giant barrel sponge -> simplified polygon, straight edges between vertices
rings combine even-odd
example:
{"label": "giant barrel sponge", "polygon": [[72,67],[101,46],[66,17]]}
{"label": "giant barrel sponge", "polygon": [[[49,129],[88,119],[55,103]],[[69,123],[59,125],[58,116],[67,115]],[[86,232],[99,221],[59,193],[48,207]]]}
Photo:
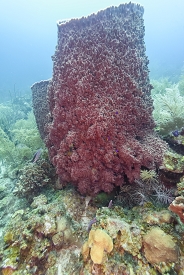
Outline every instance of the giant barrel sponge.
{"label": "giant barrel sponge", "polygon": [[143,9],[140,5],[129,3],[115,7],[111,7],[86,17],[58,22],[58,42],[53,59],[53,76],[48,85],[47,94],[50,118],[48,120],[45,141],[49,151],[49,155],[62,184],[73,183],[81,194],[95,195],[101,191],[110,192],[117,186],[121,186],[126,182],[133,183],[140,175],[140,168],[155,169],[161,164],[166,145],[154,134],[154,122],[152,116],[153,105],[150,95],[151,87],[148,72],[148,60],[145,54],[144,34]]}

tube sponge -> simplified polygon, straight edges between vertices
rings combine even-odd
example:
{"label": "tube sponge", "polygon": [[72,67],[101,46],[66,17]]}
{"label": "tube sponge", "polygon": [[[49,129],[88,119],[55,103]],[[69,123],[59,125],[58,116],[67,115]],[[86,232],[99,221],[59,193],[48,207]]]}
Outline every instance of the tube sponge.
{"label": "tube sponge", "polygon": [[82,252],[83,258],[86,259],[88,254],[89,254],[89,248],[91,248],[90,253],[91,258],[94,264],[101,264],[103,259],[104,253],[104,251],[108,252],[108,253],[112,251],[113,247],[113,243],[112,239],[104,230],[98,229],[96,230],[92,230],[90,231],[88,241],[83,245]]}

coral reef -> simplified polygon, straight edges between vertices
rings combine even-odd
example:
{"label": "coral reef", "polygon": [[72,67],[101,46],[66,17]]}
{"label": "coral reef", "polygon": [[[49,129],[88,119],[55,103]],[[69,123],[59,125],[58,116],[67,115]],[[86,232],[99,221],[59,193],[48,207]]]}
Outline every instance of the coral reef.
{"label": "coral reef", "polygon": [[[80,202],[84,200],[72,190],[66,191],[57,191],[53,196],[53,192],[48,192],[47,197],[43,195],[36,197],[31,205],[31,209],[27,208],[17,210],[11,217],[6,226],[3,238],[4,241],[2,250],[0,252],[2,260],[1,263],[1,270],[2,274],[6,274],[6,272],[11,271],[15,275],[24,274],[28,275],[35,274],[35,275],[42,274],[47,275],[56,274],[72,274],[72,269],[77,271],[74,274],[78,275],[77,266],[79,262],[80,251],[84,240],[87,236],[87,225],[90,219],[94,216],[96,209],[88,206],[87,217],[85,205]],[[64,260],[65,256],[67,261],[70,260],[70,264],[65,265]],[[63,267],[65,269],[64,273],[56,273],[62,270]],[[60,265],[60,257],[62,257],[62,267]]]}
{"label": "coral reef", "polygon": [[143,219],[147,224],[154,225],[158,225],[171,224],[174,220],[171,213],[166,209],[162,209],[158,211],[153,209],[150,206],[150,210],[148,210],[148,212],[143,214]]}
{"label": "coral reef", "polygon": [[12,124],[12,117],[14,116],[13,111],[13,109],[9,106],[2,104],[0,104],[0,125],[2,130],[7,134],[8,134],[8,132]]}
{"label": "coral reef", "polygon": [[[117,186],[121,186],[126,181],[133,183],[135,179],[139,178],[141,166],[150,169],[154,169],[162,163],[162,157],[167,145],[154,135],[154,122],[151,114],[153,109],[150,93],[152,87],[149,82],[148,69],[148,60],[145,54],[143,15],[143,7],[137,4],[123,4],[118,7],[111,7],[105,10],[84,18],[58,22],[58,43],[54,57],[53,76],[48,86],[48,94],[50,117],[51,123],[48,123],[46,142],[51,160],[62,183],[66,184],[70,182],[75,185],[81,194],[95,195],[101,191],[110,192]],[[34,105],[36,117],[40,116],[39,105]]]}
{"label": "coral reef", "polygon": [[44,159],[37,161],[37,163],[30,163],[24,166],[24,168],[20,169],[17,178],[16,184],[14,189],[13,192],[15,195],[21,198],[25,198],[30,202],[35,197],[33,196],[37,196],[43,187],[52,183],[55,179],[55,170],[48,160]]}
{"label": "coral reef", "polygon": [[184,155],[184,129],[183,125],[184,115],[183,109],[184,105],[183,80],[183,74],[182,74],[178,83],[172,83],[168,81],[168,79],[153,80],[151,81],[154,86],[154,91],[153,89],[151,93],[152,95],[154,108],[153,115],[156,125],[156,130],[168,144],[171,149],[176,152],[180,154]]}
{"label": "coral reef", "polygon": [[[163,165],[164,166],[160,167],[159,176],[159,181],[167,187],[167,188],[175,190],[175,196],[177,196],[179,194],[183,195],[182,191],[184,170],[184,159],[183,155],[177,153],[171,150],[170,150],[166,152],[164,158]],[[180,192],[181,190],[181,194]]]}
{"label": "coral reef", "polygon": [[184,68],[182,71],[178,85],[179,90],[181,95],[184,96]]}
{"label": "coral reef", "polygon": [[[86,197],[85,199],[72,189],[60,190],[35,197],[29,209],[25,207],[18,210],[10,217],[3,234],[3,242],[0,249],[1,261],[0,266],[2,274],[6,274],[8,271],[15,275],[24,274],[29,275],[33,274],[38,275],[52,275],[59,274],[72,275],[94,274],[98,275],[119,274],[146,274],[150,275],[169,274],[177,274],[181,275],[184,270],[184,264],[183,255],[184,245],[182,240],[183,232],[183,226],[169,210],[154,208],[147,205],[135,207],[129,211],[118,206],[97,208],[90,205],[90,198]],[[95,215],[96,221],[88,232],[88,225]],[[154,250],[157,253],[149,253]]]}
{"label": "coral reef", "polygon": [[184,97],[181,95],[177,85],[172,85],[172,87],[168,88],[166,88],[166,92],[164,94],[160,94],[160,93],[154,96],[153,95],[154,103],[154,109],[153,114],[157,127],[158,132],[163,136],[167,136],[168,135],[173,131],[178,130],[183,127],[184,113]]}
{"label": "coral reef", "polygon": [[182,176],[181,178],[180,176],[180,180],[177,184],[177,190],[178,194],[184,196],[184,176]]}
{"label": "coral reef", "polygon": [[146,259],[152,264],[157,264],[161,262],[174,262],[178,261],[178,257],[179,253],[177,245],[175,243],[170,235],[166,234],[163,230],[158,227],[154,227],[149,231],[147,233],[143,238],[143,243],[145,255]]}
{"label": "coral reef", "polygon": [[[171,211],[179,216],[181,222],[184,223],[184,176],[182,176],[177,184],[177,190],[176,194],[179,195],[179,196],[175,198],[171,204],[170,204],[168,209],[171,210]],[[183,169],[183,175],[184,173],[184,167]]]}
{"label": "coral reef", "polygon": [[158,94],[163,94],[161,95],[165,94],[166,88],[172,88],[172,84],[173,86],[172,82],[170,82],[168,78],[161,78],[157,80],[155,79],[151,79],[151,83],[153,87],[153,89],[151,91],[151,95],[154,100],[154,96]]}
{"label": "coral reef", "polygon": [[[98,210],[96,214],[97,223],[93,224],[92,229],[95,233],[98,230],[103,230],[110,236],[113,241],[113,248],[110,253],[105,254],[101,263],[99,264],[94,264],[90,256],[87,252],[86,243],[84,243],[82,252],[84,263],[80,274],[95,274],[99,275],[116,274],[146,274],[150,275],[155,274],[182,274],[183,270],[183,256],[180,256],[180,251],[183,247],[183,242],[179,241],[181,236],[176,230],[173,234],[173,220],[168,210],[164,210],[160,212],[146,207],[138,207],[131,210],[133,211],[126,212],[118,207],[116,205],[113,209],[103,208]],[[148,217],[148,214],[152,218],[152,222]]]}
{"label": "coral reef", "polygon": [[14,122],[8,130],[4,131],[0,124],[0,160],[3,161],[3,164],[12,168],[10,169],[16,168],[16,170],[24,166],[27,161],[30,161],[34,154],[37,149],[44,146],[42,139],[41,139],[36,125],[35,118],[33,112],[29,112],[26,119],[20,119]]}
{"label": "coral reef", "polygon": [[160,181],[158,176],[154,170],[146,171],[148,170],[141,170],[140,176],[140,180],[135,180],[134,185],[130,184],[124,185],[120,187],[120,191],[116,197],[117,203],[125,207],[132,207],[136,205],[143,205],[146,203],[150,202],[155,205],[169,205],[174,199],[174,192],[176,188],[172,187],[168,188]]}
{"label": "coral reef", "polygon": [[32,92],[32,96],[33,108],[36,120],[36,121],[41,138],[44,139],[46,135],[46,131],[45,126],[48,122],[48,118],[49,108],[47,100],[47,89],[49,82],[49,80],[44,80],[46,81],[42,81],[34,83],[31,87]]}
{"label": "coral reef", "polygon": [[182,223],[184,223],[184,197],[182,196],[178,196],[180,197],[176,197],[175,199],[170,205],[168,209],[172,211],[173,212],[178,215]]}
{"label": "coral reef", "polygon": [[31,110],[31,99],[30,95],[29,97],[23,96],[25,97],[16,97],[11,100],[11,102],[3,103],[5,104],[0,104],[0,125],[3,130],[8,135],[11,128],[11,126],[18,120],[23,119],[27,119],[28,112],[29,113]]}
{"label": "coral reef", "polygon": [[164,156],[163,166],[161,168],[167,171],[171,171],[170,172],[182,175],[184,171],[184,156],[180,154],[178,154],[172,151],[167,151]]}
{"label": "coral reef", "polygon": [[0,160],[6,163],[6,162],[8,163],[15,164],[15,159],[14,153],[16,150],[15,144],[11,141],[9,137],[1,127],[0,128],[0,142],[1,146],[0,147]]}
{"label": "coral reef", "polygon": [[20,206],[20,202],[17,200],[16,199],[12,191],[14,187],[14,180],[13,180],[9,178],[4,178],[4,176],[1,178],[0,176],[0,237],[1,239],[3,229],[7,222],[10,218],[13,212],[14,213]]}
{"label": "coral reef", "polygon": [[[169,150],[166,144],[154,132],[155,124],[152,117],[153,104],[150,95],[152,87],[148,75],[148,61],[145,55],[144,39],[143,9],[140,5],[130,3],[106,9],[86,18],[58,21],[58,43],[54,57],[53,79],[36,83],[32,87],[33,103],[36,120],[26,103],[16,114],[16,118],[12,123],[10,118],[13,112],[11,106],[0,106],[0,156],[1,160],[0,173],[0,275],[29,275],[107,275],[111,274],[134,275],[184,274],[184,243],[183,239],[184,225],[184,151],[180,150],[184,144],[183,113],[183,81],[181,77],[179,85],[173,85],[166,79],[159,83],[154,81],[156,90],[152,94],[159,111],[162,110],[165,115],[164,121],[155,113],[158,133],[169,136],[179,150]],[[16,170],[11,179],[5,177],[4,167],[10,164]],[[48,147],[51,164],[38,132]],[[23,101],[17,99],[17,105]]]}
{"label": "coral reef", "polygon": [[176,130],[175,130],[170,133],[168,134],[170,135],[164,136],[164,140],[168,143],[169,147],[175,152],[179,154],[180,154],[184,155],[184,127],[181,128]]}
{"label": "coral reef", "polygon": [[29,112],[26,120],[24,119],[17,120],[12,129],[12,138],[17,147],[26,147],[31,149],[32,151],[37,149],[41,147],[43,147],[43,143],[41,139],[38,131],[36,126],[35,119],[33,112]]}

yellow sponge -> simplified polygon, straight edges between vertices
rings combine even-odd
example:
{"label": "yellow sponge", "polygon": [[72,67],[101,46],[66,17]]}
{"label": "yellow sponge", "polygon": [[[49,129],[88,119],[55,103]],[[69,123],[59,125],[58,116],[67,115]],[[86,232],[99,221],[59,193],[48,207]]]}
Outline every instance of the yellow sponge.
{"label": "yellow sponge", "polygon": [[83,246],[82,250],[82,254],[84,258],[84,260],[86,260],[89,253],[89,248],[91,248],[90,253],[91,258],[94,264],[101,264],[103,259],[104,251],[109,252],[111,252],[113,248],[113,242],[111,238],[104,230],[98,229],[96,230],[92,230],[90,231],[88,240]]}

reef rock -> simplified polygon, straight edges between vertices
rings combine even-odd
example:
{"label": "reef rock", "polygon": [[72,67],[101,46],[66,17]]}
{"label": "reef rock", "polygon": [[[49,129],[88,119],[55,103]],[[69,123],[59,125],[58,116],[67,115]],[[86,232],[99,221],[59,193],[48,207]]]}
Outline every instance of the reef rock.
{"label": "reef rock", "polygon": [[171,236],[167,234],[161,229],[157,227],[153,227],[143,238],[143,241],[145,256],[148,261],[152,264],[157,264],[161,262],[166,262],[164,263],[172,262],[176,262],[178,259],[178,250],[176,245]]}

